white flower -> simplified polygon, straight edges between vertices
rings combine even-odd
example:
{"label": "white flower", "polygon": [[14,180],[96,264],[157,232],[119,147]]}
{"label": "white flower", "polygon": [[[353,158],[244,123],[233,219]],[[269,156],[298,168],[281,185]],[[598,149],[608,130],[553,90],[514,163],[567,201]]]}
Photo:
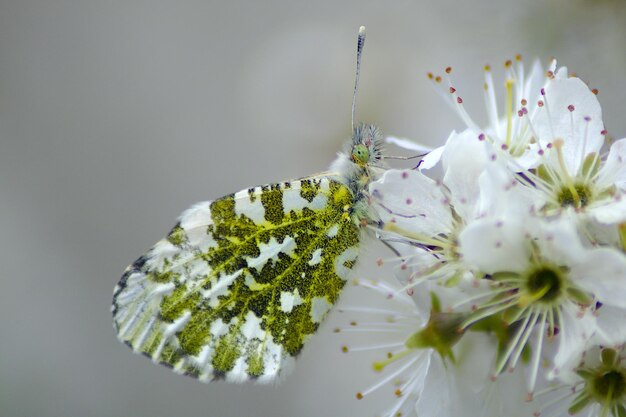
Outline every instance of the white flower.
{"label": "white flower", "polygon": [[606,224],[617,224],[626,221],[626,163],[626,139],[615,141],[606,157],[601,154],[607,132],[603,125],[601,108],[594,91],[578,78],[569,76],[564,66],[555,72],[555,61],[543,76],[537,63],[533,68],[532,75],[527,82],[523,80],[523,68],[520,63],[516,72],[511,63],[507,65],[505,118],[499,118],[490,71],[486,72],[485,87],[490,124],[482,130],[469,116],[448,76],[451,93],[448,100],[468,126],[467,134],[472,134],[494,145],[493,153],[507,157],[510,170],[518,174],[518,180],[535,191],[533,208],[536,212],[551,215],[568,208],[587,214],[595,221]]}
{"label": "white flower", "polygon": [[339,312],[346,315],[347,326],[336,330],[343,339],[341,350],[347,354],[358,354],[364,356],[364,352],[374,353],[376,362],[367,364],[373,370],[372,377],[376,380],[355,393],[356,399],[367,401],[371,395],[383,393],[381,401],[385,406],[378,406],[375,414],[386,417],[407,416],[414,415],[415,405],[425,385],[432,354],[431,349],[411,349],[406,346],[407,338],[425,325],[428,318],[428,302],[416,304],[412,298],[397,287],[381,281],[356,280],[352,282],[358,287],[373,290],[389,300],[388,307],[378,308],[360,306],[339,308]]}
{"label": "white flower", "polygon": [[557,382],[537,396],[537,404],[534,416],[563,416],[580,415],[592,417],[623,417],[626,413],[626,357],[623,345],[616,347],[606,347],[594,346],[584,352],[580,361],[576,363],[566,381]]}
{"label": "white flower", "polygon": [[572,209],[577,212],[586,213],[598,221],[605,223],[617,223],[626,219],[625,205],[623,201],[624,185],[626,170],[623,161],[626,156],[626,144],[624,140],[614,143],[608,156],[605,161],[601,154],[606,132],[604,131],[600,105],[594,93],[578,78],[566,76],[565,70],[561,68],[541,91],[543,104],[534,114],[531,125],[538,148],[536,170],[531,171],[518,169],[520,180],[534,190],[534,209],[537,213],[552,215],[566,209]]}
{"label": "white flower", "polygon": [[549,222],[543,219],[518,218],[503,222],[488,220],[478,221],[467,227],[459,237],[461,255],[466,262],[472,264],[485,273],[494,284],[492,296],[476,306],[476,312],[464,325],[469,326],[489,316],[503,314],[503,318],[517,329],[496,364],[496,373],[501,372],[507,364],[510,369],[516,366],[525,347],[530,344],[531,335],[536,331],[528,385],[529,393],[533,392],[540,365],[544,337],[558,337],[558,350],[553,359],[553,372],[557,372],[569,359],[582,351],[591,337],[602,328],[595,322],[599,319],[591,314],[596,302],[623,311],[626,307],[626,256],[613,248],[587,248],[582,245],[573,224],[565,219]]}
{"label": "white flower", "polygon": [[349,324],[337,331],[344,341],[340,349],[347,354],[365,357],[368,352],[376,358],[371,366],[374,380],[356,393],[357,400],[385,404],[374,409],[376,415],[387,417],[407,416],[432,417],[461,415],[467,417],[529,416],[532,411],[523,394],[524,378],[519,372],[505,375],[495,383],[489,376],[490,363],[495,352],[493,337],[481,332],[461,337],[457,327],[468,313],[446,313],[461,298],[470,296],[472,291],[462,294],[458,287],[444,291],[440,288],[434,288],[444,299],[435,298],[438,305],[431,308],[431,304],[427,299],[429,283],[425,283],[415,288],[418,304],[397,286],[379,282],[357,280],[358,287],[375,290],[390,301],[383,309],[360,306],[340,309]]}
{"label": "white flower", "polygon": [[384,224],[383,239],[392,242],[404,243],[420,249],[403,258],[402,269],[411,271],[407,284],[412,285],[427,279],[453,284],[472,277],[471,271],[458,255],[458,236],[467,225],[480,218],[529,213],[530,203],[512,174],[489,153],[491,146],[466,132],[459,134],[453,132],[442,150],[442,164],[445,171],[442,181],[438,182],[415,170],[387,170],[378,181],[370,185],[373,207]]}
{"label": "white flower", "polygon": [[487,126],[483,127],[476,123],[465,108],[465,104],[451,78],[452,68],[446,68],[444,76],[435,76],[429,72],[428,76],[433,82],[437,90],[466,125],[469,132],[475,137],[479,137],[506,151],[518,160],[517,162],[526,167],[532,166],[536,156],[537,145],[534,136],[531,119],[541,105],[541,90],[554,74],[555,60],[545,73],[538,61],[534,63],[527,78],[519,54],[515,60],[515,64],[511,61],[505,61],[505,103],[501,114],[496,98],[496,91],[491,71],[491,67],[487,65],[484,69],[485,80],[484,84],[485,104],[489,122]]}

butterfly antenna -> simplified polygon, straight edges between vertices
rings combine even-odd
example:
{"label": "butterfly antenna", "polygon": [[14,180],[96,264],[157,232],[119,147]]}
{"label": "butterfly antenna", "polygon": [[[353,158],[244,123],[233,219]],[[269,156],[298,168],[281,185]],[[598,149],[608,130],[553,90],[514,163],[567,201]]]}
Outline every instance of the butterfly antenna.
{"label": "butterfly antenna", "polygon": [[361,26],[358,33],[357,50],[357,54],[356,75],[352,106],[352,132],[354,132],[354,124],[356,105],[356,101],[359,81],[360,71],[361,57],[366,35],[365,27]]}

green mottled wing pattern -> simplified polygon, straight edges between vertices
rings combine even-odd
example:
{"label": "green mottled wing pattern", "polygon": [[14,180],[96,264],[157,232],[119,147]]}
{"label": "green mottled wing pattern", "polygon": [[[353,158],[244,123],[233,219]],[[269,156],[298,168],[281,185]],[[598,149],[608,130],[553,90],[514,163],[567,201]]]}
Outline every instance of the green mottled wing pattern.
{"label": "green mottled wing pattern", "polygon": [[359,229],[351,219],[348,211],[355,201],[351,191],[339,182],[326,177],[306,179],[245,190],[211,202],[199,203],[182,214],[179,222],[168,235],[126,270],[115,290],[112,309],[118,337],[133,349],[179,372],[207,381],[220,378],[238,383],[252,379],[262,382],[272,381],[289,367],[309,336],[315,332],[329,309],[337,300],[357,256]]}

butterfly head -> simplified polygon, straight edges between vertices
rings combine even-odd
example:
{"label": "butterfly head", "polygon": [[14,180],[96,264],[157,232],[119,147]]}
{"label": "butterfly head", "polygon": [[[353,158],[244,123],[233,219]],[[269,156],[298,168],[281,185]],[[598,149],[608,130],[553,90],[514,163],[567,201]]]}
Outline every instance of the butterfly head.
{"label": "butterfly head", "polygon": [[382,158],[382,134],[376,126],[363,123],[355,125],[353,132],[350,154],[350,158],[352,162],[362,167],[379,165]]}

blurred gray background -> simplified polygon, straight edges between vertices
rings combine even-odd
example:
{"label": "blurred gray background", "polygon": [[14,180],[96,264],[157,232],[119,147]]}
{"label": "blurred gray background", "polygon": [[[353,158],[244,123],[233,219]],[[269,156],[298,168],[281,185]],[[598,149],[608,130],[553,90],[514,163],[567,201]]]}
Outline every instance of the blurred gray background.
{"label": "blurred gray background", "polygon": [[[339,342],[330,331],[341,319],[336,313],[305,350],[289,380],[277,387],[205,385],[153,365],[116,341],[109,311],[112,290],[124,268],[170,229],[179,213],[195,201],[215,198],[249,186],[299,177],[324,170],[349,135],[356,33],[360,24],[368,27],[357,119],[377,123],[385,133],[441,144],[451,129],[463,127],[430,86],[424,73],[453,65],[455,81],[471,114],[485,121],[481,92],[483,64],[491,62],[497,80],[504,60],[521,52],[528,64],[534,56],[546,62],[551,55],[598,89],[606,126],[617,137],[626,136],[624,105],[626,97],[626,4],[625,0],[387,1],[156,1],[0,0],[0,308],[0,416],[174,416],[178,417],[311,416],[373,415],[373,403],[353,399],[370,366],[339,352]],[[378,277],[384,272],[368,267],[385,252],[370,248],[359,275]],[[361,298],[348,290],[342,303],[358,303]]]}

